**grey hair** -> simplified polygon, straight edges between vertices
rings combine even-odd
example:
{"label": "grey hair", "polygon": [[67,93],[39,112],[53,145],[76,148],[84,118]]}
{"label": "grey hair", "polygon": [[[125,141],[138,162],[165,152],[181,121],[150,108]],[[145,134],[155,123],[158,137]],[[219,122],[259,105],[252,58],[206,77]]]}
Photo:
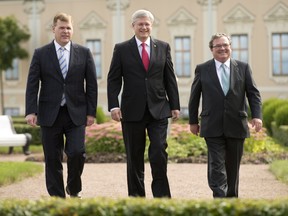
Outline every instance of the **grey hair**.
{"label": "grey hair", "polygon": [[213,35],[212,34],[211,40],[209,42],[209,48],[212,49],[213,47],[213,42],[214,40],[222,37],[226,37],[228,40],[230,45],[231,43],[231,39],[227,34],[223,33],[217,33]]}
{"label": "grey hair", "polygon": [[134,23],[138,18],[147,17],[148,17],[152,24],[154,22],[154,18],[153,14],[149,11],[142,9],[139,10],[135,11],[132,16],[132,23]]}

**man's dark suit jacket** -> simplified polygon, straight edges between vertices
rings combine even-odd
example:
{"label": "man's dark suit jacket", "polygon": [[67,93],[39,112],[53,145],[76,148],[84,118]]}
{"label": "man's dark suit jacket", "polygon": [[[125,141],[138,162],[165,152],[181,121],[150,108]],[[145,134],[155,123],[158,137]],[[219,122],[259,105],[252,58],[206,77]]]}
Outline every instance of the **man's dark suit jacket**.
{"label": "man's dark suit jacket", "polygon": [[198,109],[200,101],[200,97],[202,92],[202,105],[200,132],[200,136],[205,137],[218,137],[224,134],[226,137],[237,138],[245,138],[249,136],[247,117],[248,117],[247,110],[247,102],[246,97],[247,97],[251,111],[252,118],[261,118],[261,101],[260,94],[256,87],[255,83],[252,77],[251,70],[248,64],[246,63],[231,59],[230,68],[230,88],[226,96],[224,94],[221,85],[217,76],[216,68],[214,59],[211,60],[197,66],[195,70],[195,78],[192,85],[189,106],[189,124],[198,124]]}
{"label": "man's dark suit jacket", "polygon": [[161,119],[171,117],[171,110],[180,110],[179,96],[175,74],[174,73],[169,44],[165,42],[157,40],[151,38],[150,62],[148,71],[145,70],[139,53],[135,36],[129,40],[115,45],[113,56],[108,77],[108,108],[109,110],[116,107],[120,107],[119,104],[118,95],[120,92],[122,84],[122,76],[124,83],[121,104],[121,108],[123,121],[140,121],[144,114],[147,105],[152,116],[156,119]]}
{"label": "man's dark suit jacket", "polygon": [[[75,125],[85,125],[87,120],[87,115],[96,116],[97,94],[97,83],[96,79],[95,66],[92,55],[89,49],[74,43],[71,43],[69,66],[67,75],[65,81],[62,75],[55,48],[54,42],[53,42],[35,50],[32,60],[27,81],[26,98],[26,115],[33,113],[37,113],[37,121],[40,126],[52,126],[57,116],[59,110],[63,91],[65,94],[67,107],[70,117]],[[37,101],[39,83],[40,85],[39,99]]]}

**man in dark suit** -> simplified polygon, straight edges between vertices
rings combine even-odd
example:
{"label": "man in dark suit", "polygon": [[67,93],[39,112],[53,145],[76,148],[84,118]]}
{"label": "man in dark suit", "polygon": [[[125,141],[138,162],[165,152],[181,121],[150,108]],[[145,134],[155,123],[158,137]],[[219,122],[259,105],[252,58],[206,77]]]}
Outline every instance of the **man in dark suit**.
{"label": "man in dark suit", "polygon": [[[208,183],[213,193],[213,197],[238,197],[239,174],[239,170],[243,149],[243,145],[245,138],[249,136],[247,106],[246,97],[250,106],[252,117],[251,123],[257,132],[261,129],[262,125],[261,102],[260,94],[252,77],[250,66],[246,63],[231,59],[231,40],[226,34],[220,33],[212,36],[209,46],[214,58],[202,64],[198,65],[195,70],[195,77],[192,85],[189,103],[189,122],[191,132],[197,136],[200,130],[200,136],[205,138],[208,149]],[[202,97],[201,125],[199,128],[198,110],[201,93]],[[222,78],[226,73],[228,77],[226,82]]]}
{"label": "man in dark suit", "polygon": [[[135,35],[129,40],[115,45],[113,56],[108,76],[108,104],[112,119],[116,121],[121,121],[123,134],[127,157],[127,170],[128,192],[128,196],[145,196],[144,177],[144,157],[146,137],[146,130],[147,130],[150,142],[148,153],[152,174],[152,192],[154,197],[171,197],[167,174],[167,141],[166,143],[167,134],[168,118],[172,117],[175,120],[179,118],[180,109],[178,89],[172,63],[169,44],[165,42],[153,39],[150,36],[154,19],[153,15],[149,11],[143,10],[138,10],[132,16],[132,25]],[[118,97],[122,86],[122,78],[123,80],[123,89],[120,109]]]}
{"label": "man in dark suit", "polygon": [[65,197],[62,162],[64,149],[67,156],[67,163],[68,173],[66,191],[71,197],[81,197],[80,192],[82,188],[81,175],[83,170],[85,159],[85,148],[84,144],[85,136],[85,127],[93,124],[96,116],[97,92],[96,70],[93,58],[89,49],[72,42],[73,29],[71,16],[64,13],[59,13],[54,17],[53,24],[53,31],[55,38],[53,42],[35,50],[31,63],[27,81],[26,98],[26,120],[29,125],[34,126],[37,124],[41,126],[42,141],[45,159],[45,163],[46,185],[48,192],[51,196]]}

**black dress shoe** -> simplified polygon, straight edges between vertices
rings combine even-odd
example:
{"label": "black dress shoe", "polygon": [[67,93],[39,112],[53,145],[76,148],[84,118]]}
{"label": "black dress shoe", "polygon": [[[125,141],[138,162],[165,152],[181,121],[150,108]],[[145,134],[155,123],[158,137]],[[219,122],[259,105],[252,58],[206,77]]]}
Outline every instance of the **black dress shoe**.
{"label": "black dress shoe", "polygon": [[82,199],[81,193],[80,192],[75,194],[71,194],[69,189],[67,185],[66,187],[66,191],[68,195],[70,195],[71,198],[75,198]]}

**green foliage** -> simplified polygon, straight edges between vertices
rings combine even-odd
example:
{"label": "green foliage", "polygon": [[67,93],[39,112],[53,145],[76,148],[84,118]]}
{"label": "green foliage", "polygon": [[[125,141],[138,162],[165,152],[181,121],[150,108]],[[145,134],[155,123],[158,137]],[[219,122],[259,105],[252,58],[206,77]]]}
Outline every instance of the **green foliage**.
{"label": "green foliage", "polygon": [[97,107],[97,114],[96,119],[97,117],[97,123],[99,124],[103,124],[101,123],[107,122],[108,119],[104,112],[102,107]]}
{"label": "green foliage", "polygon": [[86,152],[91,154],[100,152],[103,153],[124,153],[125,151],[123,139],[116,139],[112,137],[103,137],[97,140],[93,138],[87,138],[86,143]]}
{"label": "green foliage", "polygon": [[285,104],[288,104],[288,101],[286,100],[277,99],[279,100],[274,99],[276,100],[270,102],[265,108],[263,111],[263,121],[264,125],[269,133],[270,134],[272,134],[271,123],[275,120],[274,115],[277,109]]}
{"label": "green foliage", "polygon": [[280,125],[288,125],[288,101],[287,104],[284,105],[278,108],[275,113],[274,116],[276,124],[279,128]]}
{"label": "green foliage", "polygon": [[[189,126],[185,124],[172,123],[171,125],[169,137],[167,141],[168,145],[167,152],[168,152],[169,160],[174,161],[186,161],[195,158],[195,161],[201,161],[206,158],[201,156],[207,156],[207,147],[204,139],[189,132]],[[96,124],[88,128],[86,132],[86,145],[87,153],[91,155],[98,153],[125,153],[125,147],[121,130],[121,124],[113,121],[101,124]],[[251,137],[245,140],[244,148],[245,154],[250,153],[254,154],[263,153],[263,154],[268,153],[274,157],[280,155],[284,155],[287,150],[275,142],[276,141],[267,135],[264,129],[257,133],[256,134],[255,130],[251,130]],[[146,161],[148,161],[149,140],[147,135],[146,140],[147,146],[144,155]]]}
{"label": "green foliage", "polygon": [[276,143],[275,142],[271,137],[263,137],[260,139],[256,138],[258,137],[251,136],[251,137],[245,139],[244,147],[244,151],[250,153],[280,153],[285,152],[285,149],[280,145]]}
{"label": "green foliage", "polygon": [[282,145],[287,146],[288,146],[288,125],[282,125],[278,127],[277,127],[275,122],[272,122],[272,127],[273,137],[279,141]]}
{"label": "green foliage", "polygon": [[107,153],[124,153],[125,151],[121,128],[118,123],[111,121],[112,122],[108,122],[100,124],[95,124],[87,128],[86,129],[86,149],[87,153],[100,153],[98,152]]}
{"label": "green foliage", "polygon": [[169,157],[173,158],[174,157],[183,158],[193,156],[207,155],[207,147],[204,139],[200,137],[187,132],[182,132],[181,135],[177,136],[178,137],[170,138],[168,141],[168,150]]}
{"label": "green foliage", "polygon": [[0,186],[13,183],[21,180],[27,177],[30,177],[43,172],[43,168],[42,164],[39,164],[31,162],[0,162],[0,174],[1,172],[0,179]]}
{"label": "green foliage", "polygon": [[27,123],[24,116],[11,116],[13,123],[14,124],[27,124]]}
{"label": "green foliage", "polygon": [[28,52],[22,48],[20,47],[20,43],[24,41],[27,41],[30,37],[29,33],[28,32],[28,28],[19,26],[15,17],[11,16],[4,18],[0,18],[0,71],[6,70],[12,67],[12,63],[13,59],[18,58],[22,59],[28,56]]}
{"label": "green foliage", "polygon": [[69,216],[73,215],[82,216],[90,216],[94,215],[101,216],[176,216],[188,216],[192,215],[203,216],[263,216],[284,216],[288,215],[288,199],[265,200],[225,199],[197,200],[157,199],[132,198],[120,199],[98,198],[81,200],[73,199],[68,200],[57,198],[48,198],[50,199],[30,200],[4,200],[0,202],[0,215],[6,215],[21,216],[25,215],[34,216]]}
{"label": "green foliage", "polygon": [[288,160],[283,160],[279,161],[280,160],[272,162],[272,164],[270,164],[270,169],[274,175],[275,175],[278,180],[280,180],[285,183],[288,184]]}
{"label": "green foliage", "polygon": [[[29,147],[29,151],[34,154],[35,153],[42,153],[43,151],[42,145],[30,145]],[[21,146],[22,147],[18,146],[14,146],[16,147],[13,147],[13,154],[23,154],[23,147]],[[7,154],[9,150],[9,147],[2,147],[1,145],[0,152],[0,156],[1,158],[1,154]]]}
{"label": "green foliage", "polygon": [[271,103],[275,103],[275,101],[278,101],[282,99],[276,98],[272,97],[274,98],[270,98],[266,100],[262,103],[262,110],[264,111],[268,105],[269,106]]}
{"label": "green foliage", "polygon": [[30,133],[32,136],[32,140],[30,144],[31,145],[41,145],[42,141],[41,140],[40,126],[32,127],[30,125],[24,124],[14,124],[14,126],[16,133]]}

